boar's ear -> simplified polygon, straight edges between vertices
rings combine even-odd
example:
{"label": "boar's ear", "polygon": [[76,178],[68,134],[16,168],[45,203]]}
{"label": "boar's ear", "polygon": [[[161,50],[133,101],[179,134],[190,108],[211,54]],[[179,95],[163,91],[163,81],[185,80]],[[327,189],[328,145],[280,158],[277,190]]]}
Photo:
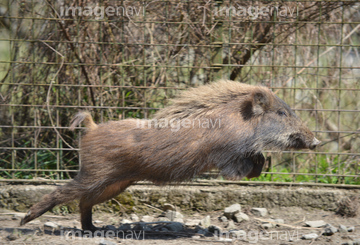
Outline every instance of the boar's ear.
{"label": "boar's ear", "polygon": [[270,108],[270,104],[271,102],[269,96],[263,91],[257,91],[253,93],[253,111],[254,115],[259,115],[263,113],[269,109]]}

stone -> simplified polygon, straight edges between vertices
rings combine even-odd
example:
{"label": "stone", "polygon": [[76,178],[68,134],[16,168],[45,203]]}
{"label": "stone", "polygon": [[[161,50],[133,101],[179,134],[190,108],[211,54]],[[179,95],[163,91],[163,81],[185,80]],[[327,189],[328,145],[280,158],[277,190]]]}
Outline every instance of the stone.
{"label": "stone", "polygon": [[175,221],[175,219],[183,219],[183,215],[179,212],[171,210],[168,210],[165,215],[165,217],[169,219],[171,221]]}
{"label": "stone", "polygon": [[158,221],[169,221],[171,220],[166,217],[160,217],[159,216]]}
{"label": "stone", "polygon": [[339,227],[339,232],[347,232],[348,230],[348,228],[344,225],[340,224]]}
{"label": "stone", "polygon": [[283,224],[285,224],[284,219],[274,219],[273,221],[276,223]]}
{"label": "stone", "polygon": [[235,229],[235,224],[233,220],[230,220],[227,225],[226,228],[229,229]]}
{"label": "stone", "polygon": [[134,213],[130,214],[130,219],[134,222],[139,222],[140,220],[138,216]]}
{"label": "stone", "polygon": [[152,229],[152,227],[147,225],[145,224],[147,223],[141,222],[139,223],[138,224],[134,226],[133,230],[144,231],[151,231]]}
{"label": "stone", "polygon": [[230,230],[229,232],[232,237],[236,237],[237,239],[246,238],[247,233],[245,232],[247,231],[241,230]]}
{"label": "stone", "polygon": [[233,215],[241,211],[241,205],[239,204],[234,204],[230,206],[225,208],[224,211],[224,215],[229,219],[230,219],[234,216]]}
{"label": "stone", "polygon": [[195,227],[200,224],[201,220],[187,220],[185,224],[186,227]]}
{"label": "stone", "polygon": [[259,217],[264,217],[268,215],[268,210],[265,208],[252,208],[251,211],[252,214]]}
{"label": "stone", "polygon": [[120,225],[118,229],[121,230],[131,230],[131,224],[127,223],[124,223],[126,224],[122,224],[121,227]]}
{"label": "stone", "polygon": [[310,240],[318,238],[318,235],[315,233],[309,233],[311,234],[306,234],[301,237],[302,239],[306,240]]}
{"label": "stone", "polygon": [[175,211],[176,209],[174,205],[167,203],[166,202],[163,206],[163,210],[166,211],[171,210]]}
{"label": "stone", "polygon": [[117,245],[117,243],[107,240],[104,239],[100,241],[99,244],[100,245]]}
{"label": "stone", "polygon": [[249,219],[248,215],[244,214],[246,213],[238,212],[240,213],[236,213],[234,216],[234,220],[238,223],[240,223],[244,221],[248,221]]}
{"label": "stone", "polygon": [[100,224],[104,222],[99,220],[94,220],[94,224]]}
{"label": "stone", "polygon": [[183,218],[175,218],[173,221],[175,222],[184,223],[184,222]]}
{"label": "stone", "polygon": [[264,229],[269,229],[274,227],[275,226],[271,223],[266,223],[268,222],[264,223],[261,225]]}
{"label": "stone", "polygon": [[353,226],[349,227],[347,229],[348,232],[354,232],[355,231],[355,227]]}
{"label": "stone", "polygon": [[208,227],[208,231],[214,234],[219,236],[220,234],[221,236],[221,228],[215,225],[211,225]]}
{"label": "stone", "polygon": [[175,232],[179,232],[184,230],[184,227],[182,223],[177,222],[173,222],[173,223],[168,224],[164,227],[171,231]]}
{"label": "stone", "polygon": [[341,244],[343,245],[360,245],[360,239],[357,239],[353,241],[349,241],[347,242]]}
{"label": "stone", "polygon": [[211,224],[211,220],[209,215],[207,216],[203,219],[200,221],[200,225],[205,228],[209,227]]}
{"label": "stone", "polygon": [[146,215],[142,217],[140,221],[143,222],[152,222],[154,219],[154,217],[147,215]]}
{"label": "stone", "polygon": [[8,241],[14,241],[19,238],[19,235],[17,234],[11,234],[6,237]]}
{"label": "stone", "polygon": [[40,220],[36,219],[31,221],[27,224],[40,225],[42,222]]}
{"label": "stone", "polygon": [[219,240],[221,242],[232,242],[233,240],[234,239],[220,237]]}
{"label": "stone", "polygon": [[121,222],[121,224],[127,224],[134,223],[132,221],[127,219],[123,219]]}
{"label": "stone", "polygon": [[204,229],[201,229],[197,230],[196,234],[200,234],[201,235],[206,236],[210,234],[211,234],[208,230]]}
{"label": "stone", "polygon": [[318,221],[309,221],[305,222],[305,225],[309,227],[316,228],[324,227],[327,223],[325,221],[321,220],[316,220]]}
{"label": "stone", "polygon": [[115,231],[117,230],[115,226],[111,225],[106,225],[105,228],[106,230],[110,230]]}
{"label": "stone", "polygon": [[55,230],[60,228],[58,224],[53,222],[48,222],[44,223],[44,229],[47,230]]}
{"label": "stone", "polygon": [[325,228],[323,232],[323,235],[328,236],[330,236],[334,234],[338,231],[338,229],[330,224],[325,224],[327,225],[323,228]]}
{"label": "stone", "polygon": [[219,221],[223,222],[227,222],[228,220],[229,219],[225,216],[221,216],[220,218],[219,216]]}

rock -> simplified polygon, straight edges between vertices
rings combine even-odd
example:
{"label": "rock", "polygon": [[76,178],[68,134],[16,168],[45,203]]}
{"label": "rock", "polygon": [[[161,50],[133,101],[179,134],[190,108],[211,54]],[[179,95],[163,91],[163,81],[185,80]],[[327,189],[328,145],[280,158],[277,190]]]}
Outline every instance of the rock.
{"label": "rock", "polygon": [[340,224],[339,227],[339,232],[347,232],[348,230],[348,228],[344,225]]}
{"label": "rock", "polygon": [[343,245],[360,245],[360,239],[357,239],[353,241],[349,241],[347,242],[341,244]]}
{"label": "rock", "polygon": [[209,215],[207,216],[203,219],[200,221],[200,225],[205,228],[209,227],[211,224],[211,220]]}
{"label": "rock", "polygon": [[234,239],[220,237],[219,240],[221,242],[232,242],[233,240]]}
{"label": "rock", "polygon": [[134,226],[133,230],[144,231],[151,231],[152,229],[152,227],[147,225],[145,224],[147,223],[140,222],[140,223]]}
{"label": "rock", "polygon": [[311,234],[306,234],[301,237],[302,239],[306,240],[310,240],[318,238],[318,235],[315,233],[309,233]]}
{"label": "rock", "polygon": [[163,206],[163,210],[166,211],[171,210],[175,211],[176,209],[174,205],[167,203],[166,202]]}
{"label": "rock", "polygon": [[175,222],[168,224],[164,227],[171,231],[175,232],[179,232],[184,230],[183,224],[178,222]]}
{"label": "rock", "polygon": [[171,221],[175,221],[177,219],[183,219],[183,215],[179,212],[171,210],[168,210],[165,215],[165,217],[169,219]]}
{"label": "rock", "polygon": [[274,227],[275,226],[271,223],[266,223],[268,222],[264,223],[261,225],[264,229],[269,229]]}
{"label": "rock", "polygon": [[58,229],[61,227],[56,223],[52,222],[47,222],[45,223],[44,224],[44,229],[47,230],[52,230],[50,231]]}
{"label": "rock", "polygon": [[229,219],[225,216],[221,216],[220,218],[219,216],[219,220],[222,222],[227,222],[228,220]]}
{"label": "rock", "polygon": [[227,225],[226,228],[229,229],[234,229],[235,227],[234,221],[232,220],[230,220]]}
{"label": "rock", "polygon": [[194,227],[200,224],[201,220],[187,220],[185,224],[186,227]]}
{"label": "rock", "polygon": [[12,220],[19,220],[25,217],[24,216],[23,214],[15,214],[12,216]]}
{"label": "rock", "polygon": [[106,225],[105,228],[106,230],[110,230],[115,231],[117,230],[115,226],[111,225]]}
{"label": "rock", "polygon": [[100,245],[117,245],[117,243],[107,240],[104,239],[100,241],[99,244]]}
{"label": "rock", "polygon": [[249,219],[248,215],[244,214],[246,213],[238,212],[240,213],[236,213],[234,216],[234,220],[238,223],[240,223],[244,221],[248,221]]}
{"label": "rock", "polygon": [[331,236],[332,235],[338,231],[339,230],[330,224],[326,224],[325,228],[323,232],[323,235],[327,236]]}
{"label": "rock", "polygon": [[99,220],[94,220],[94,224],[100,224],[104,222]]}
{"label": "rock", "polygon": [[229,232],[232,237],[236,237],[238,239],[245,238],[247,234],[246,235],[246,231],[242,230],[230,230]]}
{"label": "rock", "polygon": [[355,231],[355,227],[353,226],[349,227],[347,229],[348,232],[354,232]]}
{"label": "rock", "polygon": [[324,227],[327,223],[322,220],[318,220],[316,221],[309,221],[305,222],[305,225],[310,227],[317,228]]}
{"label": "rock", "polygon": [[142,217],[140,221],[143,222],[152,222],[154,219],[154,217],[147,215],[146,215]]}
{"label": "rock", "polygon": [[169,221],[171,220],[166,217],[160,217],[159,216],[158,221]]}
{"label": "rock", "polygon": [[195,235],[190,238],[194,239],[201,239],[201,236],[197,235]]}
{"label": "rock", "polygon": [[211,234],[208,230],[204,229],[199,229],[196,233],[196,234],[200,234],[201,235],[206,236]]}
{"label": "rock", "polygon": [[132,221],[127,219],[123,219],[121,222],[121,224],[128,224],[132,223]]}
{"label": "rock", "polygon": [[225,208],[224,211],[224,215],[229,219],[230,219],[234,216],[233,215],[241,211],[241,207],[240,204],[234,204],[230,206]]}
{"label": "rock", "polygon": [[211,225],[208,227],[208,231],[214,234],[219,236],[220,234],[221,236],[221,228],[217,226],[213,225]]}
{"label": "rock", "polygon": [[120,225],[118,229],[121,230],[131,230],[131,224],[127,223],[124,223],[126,224],[122,224],[121,227]]}
{"label": "rock", "polygon": [[159,229],[161,230],[159,231],[164,232],[168,232],[169,230],[167,228],[163,227]]}
{"label": "rock", "polygon": [[130,219],[134,222],[139,222],[140,220],[138,216],[134,213],[130,214]]}
{"label": "rock", "polygon": [[283,224],[285,224],[284,219],[274,219],[273,221],[276,223]]}
{"label": "rock", "polygon": [[11,234],[6,237],[8,241],[13,241],[19,238],[19,235],[17,234]]}
{"label": "rock", "polygon": [[252,214],[259,217],[264,217],[268,215],[268,210],[265,208],[252,208],[251,211]]}
{"label": "rock", "polygon": [[181,218],[177,218],[173,220],[175,222],[184,223],[184,220]]}
{"label": "rock", "polygon": [[36,219],[31,221],[27,224],[40,225],[42,222],[40,220]]}

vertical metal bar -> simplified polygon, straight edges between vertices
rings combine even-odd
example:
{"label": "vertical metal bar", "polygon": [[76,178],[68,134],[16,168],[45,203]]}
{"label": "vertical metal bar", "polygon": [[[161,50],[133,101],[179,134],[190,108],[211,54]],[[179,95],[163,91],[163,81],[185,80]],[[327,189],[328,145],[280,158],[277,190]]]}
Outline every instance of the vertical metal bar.
{"label": "vertical metal bar", "polygon": [[[318,33],[317,40],[317,47],[316,45],[317,51],[317,55],[316,60],[317,58],[316,78],[316,87],[318,87],[319,76],[320,68],[319,69],[320,63],[320,45],[321,47],[320,41],[321,25],[322,9],[322,2],[318,2],[319,7],[320,5],[319,16],[319,20],[318,18],[319,23],[317,25],[317,35]],[[318,160],[316,156],[315,167],[315,173],[318,174]],[[318,183],[318,175],[316,175],[315,178],[315,183]],[[315,111],[317,108],[317,102],[315,99]]]}
{"label": "vertical metal bar", "polygon": [[[293,83],[293,106],[297,105],[296,104],[296,92],[297,74],[297,70],[296,65],[297,67],[297,63],[298,41],[298,13],[296,17],[295,29],[295,33],[294,50],[294,61],[293,78],[294,76]],[[293,152],[292,155],[292,168],[294,173],[297,173],[296,164],[296,156]],[[293,182],[296,182],[296,175],[293,175]],[[296,7],[298,10],[298,2],[296,2]]]}
{"label": "vertical metal bar", "polygon": [[214,80],[218,80],[222,78],[222,67],[223,63],[222,61],[223,47],[223,40],[222,36],[223,30],[223,22],[222,17],[220,13],[221,6],[223,1],[222,0],[218,0],[216,1],[215,2],[215,8],[218,12],[218,14],[214,16],[215,25],[211,39],[212,49],[212,57],[211,66]]}
{"label": "vertical metal bar", "polygon": [[[342,74],[343,68],[342,70],[343,50],[343,39],[344,19],[344,7],[342,4],[341,9],[342,11],[341,16],[341,20],[340,41],[340,48],[339,46],[340,51],[339,70],[338,91],[337,109],[341,109],[341,96],[342,78]],[[337,174],[344,174],[344,171],[342,171],[341,164],[341,160],[342,160],[340,155],[337,155],[338,163],[338,169]],[[337,130],[341,132],[341,122],[340,124],[341,113],[339,110],[337,113]],[[338,154],[340,151],[341,140],[340,134],[338,131],[337,136],[337,142]],[[343,184],[345,179],[343,177],[339,177],[339,183],[337,184]]]}

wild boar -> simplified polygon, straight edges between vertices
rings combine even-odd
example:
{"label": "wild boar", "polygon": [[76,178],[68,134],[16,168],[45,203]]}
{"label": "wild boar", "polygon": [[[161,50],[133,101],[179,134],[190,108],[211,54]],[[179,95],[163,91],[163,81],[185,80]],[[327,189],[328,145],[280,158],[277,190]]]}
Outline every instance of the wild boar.
{"label": "wild boar", "polygon": [[189,180],[202,172],[216,168],[220,169],[220,174],[231,179],[252,178],[260,175],[265,159],[261,152],[265,149],[278,151],[292,149],[314,149],[320,142],[295,114],[288,105],[266,87],[249,85],[232,81],[221,80],[217,82],[184,91],[180,96],[173,100],[171,105],[159,110],[152,120],[143,120],[129,119],[95,124],[89,112],[80,112],[74,118],[70,128],[73,129],[83,121],[87,129],[81,140],[81,153],[82,162],[78,175],[69,183],[44,196],[42,200],[33,206],[21,222],[23,225],[41,215],[55,206],[76,199],[80,200],[80,208],[82,229],[94,231],[96,227],[92,224],[92,209],[93,205],[103,202],[119,194],[136,181],[147,180],[159,185]]}

